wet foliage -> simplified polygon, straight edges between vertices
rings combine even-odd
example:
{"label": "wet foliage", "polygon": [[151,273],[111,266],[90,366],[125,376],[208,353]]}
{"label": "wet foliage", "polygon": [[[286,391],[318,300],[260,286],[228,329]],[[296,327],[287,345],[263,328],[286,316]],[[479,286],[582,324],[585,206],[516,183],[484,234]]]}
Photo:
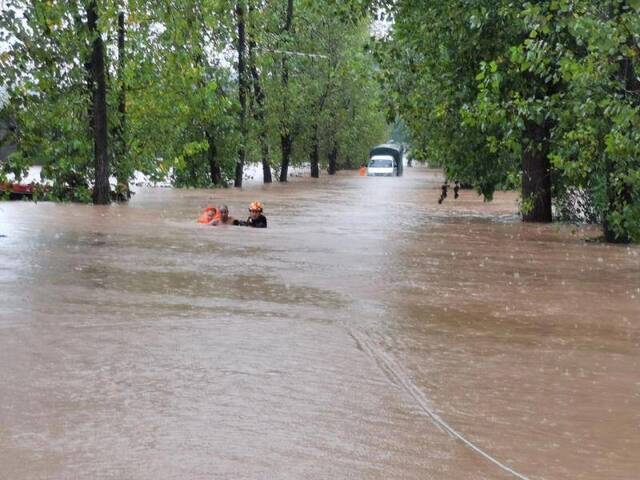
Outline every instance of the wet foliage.
{"label": "wet foliage", "polygon": [[375,46],[392,102],[411,130],[415,157],[444,167],[447,177],[470,183],[489,200],[498,187],[510,185],[522,188],[522,212],[525,220],[550,221],[552,197],[561,218],[601,221],[606,238],[616,242],[640,241],[640,46],[640,4],[634,0],[550,0],[520,3],[480,0],[430,3],[403,0],[387,3],[395,19],[392,34]]}
{"label": "wet foliage", "polygon": [[[281,135],[289,136],[292,167],[308,162],[311,153],[317,150],[319,167],[349,168],[362,162],[370,145],[386,140],[388,130],[381,105],[381,87],[371,75],[374,57],[364,48],[368,41],[369,13],[361,7],[357,18],[350,15],[343,2],[296,1],[292,6],[290,30],[283,30],[288,15],[285,2],[266,1],[182,0],[170,4],[151,0],[114,2],[55,1],[39,2],[7,0],[0,11],[0,88],[3,98],[0,104],[0,117],[12,119],[16,127],[5,140],[16,144],[17,150],[0,164],[0,181],[11,173],[18,181],[32,165],[41,165],[43,177],[53,185],[47,195],[63,200],[88,201],[101,173],[94,159],[96,150],[94,116],[96,101],[95,43],[98,37],[104,44],[107,126],[107,171],[113,185],[126,185],[137,170],[154,179],[169,179],[178,187],[226,186],[237,174],[241,161],[239,151],[245,152],[247,162],[264,162],[267,171],[279,171],[282,161]],[[240,22],[244,29],[248,49],[242,71],[235,53]],[[244,78],[247,111],[242,122],[238,78]],[[97,38],[89,18],[91,11],[97,15]],[[244,12],[241,23],[236,12]],[[286,69],[287,83],[281,80]]]}

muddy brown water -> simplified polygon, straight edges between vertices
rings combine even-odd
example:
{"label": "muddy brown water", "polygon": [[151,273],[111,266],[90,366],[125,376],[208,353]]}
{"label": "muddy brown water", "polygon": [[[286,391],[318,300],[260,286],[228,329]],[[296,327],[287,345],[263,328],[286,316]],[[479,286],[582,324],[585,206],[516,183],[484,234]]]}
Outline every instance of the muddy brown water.
{"label": "muddy brown water", "polygon": [[[488,204],[469,191],[438,206],[438,172],[409,168],[403,178],[365,178],[346,171],[334,178],[298,179],[286,185],[249,185],[241,191],[140,189],[130,204],[105,207],[17,202],[0,204],[0,267],[0,479],[38,479],[502,479],[515,478],[542,479],[640,479],[640,248],[585,241],[600,233],[595,228],[521,224],[516,215],[516,196],[505,192]],[[193,221],[206,203],[228,203],[232,214],[245,218],[248,203],[257,198],[265,203],[269,229],[199,226]],[[470,443],[454,437],[443,422]],[[492,463],[470,444],[502,464]]]}

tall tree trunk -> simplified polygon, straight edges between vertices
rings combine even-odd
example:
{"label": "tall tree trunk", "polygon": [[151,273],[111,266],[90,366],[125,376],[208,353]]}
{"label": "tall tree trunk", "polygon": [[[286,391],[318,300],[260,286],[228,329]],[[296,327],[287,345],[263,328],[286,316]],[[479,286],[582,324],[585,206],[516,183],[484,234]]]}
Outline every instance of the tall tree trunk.
{"label": "tall tree trunk", "polygon": [[[272,183],[272,178],[271,167],[269,157],[269,146],[267,136],[265,117],[265,95],[260,82],[260,78],[255,59],[255,53],[256,43],[252,32],[249,36],[248,46],[250,70],[255,100],[253,108],[253,115],[258,126],[258,138],[260,145],[263,174],[263,183]],[[249,19],[251,19],[254,13],[253,3],[249,2]]]}
{"label": "tall tree trunk", "polygon": [[[606,178],[607,208],[603,220],[603,229],[606,241],[613,243],[630,243],[632,239],[627,232],[616,231],[611,224],[608,217],[610,213],[618,212],[621,213],[626,206],[633,203],[633,195],[631,186],[627,183],[620,185],[620,183],[625,181],[621,179],[620,171],[616,172],[616,168],[610,155],[606,153],[605,162]],[[638,102],[636,95],[640,94],[640,80],[636,74],[631,58],[625,57],[619,61],[619,69],[618,76],[621,82],[624,86],[624,90],[620,93],[632,102]],[[620,13],[623,13],[624,1],[620,6]],[[631,48],[633,40],[629,40]],[[616,177],[619,178],[616,183]]]}
{"label": "tall tree trunk", "polygon": [[335,63],[333,61],[329,68],[324,91],[319,99],[316,120],[313,126],[313,134],[314,132],[312,149],[310,157],[311,177],[315,178],[319,178],[319,162],[320,158],[319,127],[317,118],[323,113],[327,98],[328,98],[331,90],[332,80],[332,71],[335,67]]}
{"label": "tall tree trunk", "polygon": [[[85,87],[89,97],[89,101],[87,105],[86,131],[87,137],[94,138],[94,93],[95,87],[92,58],[93,58],[93,52],[87,49],[81,58],[85,71]],[[85,33],[89,31],[89,26],[84,22],[79,5],[72,5],[73,9],[73,18],[76,31]],[[67,185],[73,189],[75,185],[82,184],[86,187],[86,180],[83,175],[71,173],[66,180]]]}
{"label": "tall tree trunk", "polygon": [[237,52],[238,54],[238,74],[240,111],[239,118],[241,139],[238,151],[238,158],[236,164],[234,187],[242,187],[244,165],[246,158],[247,127],[246,123],[247,103],[246,105],[247,85],[245,58],[246,45],[245,28],[245,10],[243,0],[238,0],[236,4],[236,10],[238,34]]}
{"label": "tall tree trunk", "polygon": [[215,185],[220,185],[222,180],[221,169],[220,165],[217,158],[217,149],[215,143],[215,138],[213,134],[208,130],[206,133],[207,143],[208,147],[207,152],[207,158],[209,166],[211,182]]}
{"label": "tall tree trunk", "polygon": [[607,208],[603,215],[602,224],[605,240],[611,243],[628,243],[629,239],[625,236],[620,236],[614,229],[609,220],[609,214],[615,211],[617,206],[618,197],[613,181],[615,169],[614,168],[612,159],[607,154],[605,157],[605,177],[607,201]]}
{"label": "tall tree trunk", "polygon": [[328,173],[329,175],[333,175],[336,173],[337,169],[337,155],[338,151],[337,148],[337,144],[334,142],[328,156]]}
{"label": "tall tree trunk", "polygon": [[269,159],[269,149],[268,142],[266,136],[266,132],[261,132],[260,137],[260,142],[262,162],[263,174],[263,183],[272,183],[272,176],[271,167]]}
{"label": "tall tree trunk", "polygon": [[290,159],[292,148],[292,139],[288,129],[286,133],[281,133],[281,142],[282,162],[279,179],[280,182],[285,182],[287,181]]}
{"label": "tall tree trunk", "polygon": [[[289,114],[287,106],[289,101],[288,94],[288,84],[289,78],[288,63],[286,54],[282,54],[282,75],[281,80],[283,92],[282,94],[283,106],[283,112],[281,124],[281,131],[280,135],[281,139],[282,164],[280,174],[280,181],[286,183],[287,179],[293,140],[291,134],[289,122]],[[288,0],[287,4],[286,17],[284,32],[287,37],[290,34],[293,20],[293,0]]]}
{"label": "tall tree trunk", "polygon": [[529,142],[524,151],[522,159],[522,197],[526,207],[522,217],[525,222],[552,222],[551,197],[551,186],[550,163],[548,156],[550,132],[550,126],[547,121],[541,125],[529,120],[526,124],[526,135]]}
{"label": "tall tree trunk", "polygon": [[87,19],[89,31],[92,39],[92,83],[94,87],[92,110],[93,117],[92,121],[94,141],[94,153],[95,181],[93,193],[93,204],[107,204],[111,203],[109,179],[107,122],[106,88],[104,47],[100,33],[97,28],[98,14],[96,0],[91,0],[87,7]]}
{"label": "tall tree trunk", "polygon": [[222,173],[220,164],[218,158],[218,150],[216,144],[216,138],[214,133],[214,127],[210,126],[205,131],[205,135],[207,142],[207,163],[208,161],[210,179],[212,184],[218,186],[222,184]]}
{"label": "tall tree trunk", "polygon": [[125,16],[124,12],[118,12],[118,69],[117,73],[118,83],[118,122],[115,130],[114,147],[116,151],[116,171],[119,193],[123,200],[129,199],[131,195],[129,188],[129,177],[130,173],[127,163],[126,119],[126,101],[125,68]]}
{"label": "tall tree trunk", "polygon": [[319,178],[319,164],[320,150],[319,141],[318,128],[317,123],[314,127],[314,132],[312,148],[310,155],[310,171],[311,177],[315,178]]}
{"label": "tall tree trunk", "polygon": [[[271,167],[269,157],[269,146],[267,137],[266,126],[264,111],[264,94],[260,84],[259,74],[254,62],[251,60],[251,71],[253,83],[255,103],[254,112],[254,117],[258,126],[258,138],[260,145],[262,166],[263,170],[263,183],[272,183]],[[249,43],[250,60],[252,57],[252,51],[251,42]]]}

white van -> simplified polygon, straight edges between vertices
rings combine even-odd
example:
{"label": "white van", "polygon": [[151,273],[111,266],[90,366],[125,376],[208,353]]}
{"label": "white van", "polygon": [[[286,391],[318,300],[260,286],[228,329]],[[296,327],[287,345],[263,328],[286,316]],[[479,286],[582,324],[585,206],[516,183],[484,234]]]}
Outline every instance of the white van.
{"label": "white van", "polygon": [[370,158],[367,170],[367,176],[397,176],[397,166],[394,157],[390,155],[375,155]]}

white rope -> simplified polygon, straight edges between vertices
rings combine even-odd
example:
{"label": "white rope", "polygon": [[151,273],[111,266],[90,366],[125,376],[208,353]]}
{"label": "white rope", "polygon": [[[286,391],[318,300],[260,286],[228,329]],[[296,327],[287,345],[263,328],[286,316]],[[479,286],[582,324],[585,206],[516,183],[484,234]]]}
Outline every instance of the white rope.
{"label": "white rope", "polygon": [[420,407],[430,418],[435,424],[451,436],[460,441],[477,453],[500,468],[521,480],[531,480],[518,472],[496,459],[459,433],[438,415],[429,407],[428,402],[422,391],[411,382],[407,374],[401,371],[404,370],[390,355],[383,351],[378,352],[368,341],[364,340],[352,330],[348,329],[349,334],[365,349],[369,355],[383,363],[385,367],[402,386],[414,399]]}

